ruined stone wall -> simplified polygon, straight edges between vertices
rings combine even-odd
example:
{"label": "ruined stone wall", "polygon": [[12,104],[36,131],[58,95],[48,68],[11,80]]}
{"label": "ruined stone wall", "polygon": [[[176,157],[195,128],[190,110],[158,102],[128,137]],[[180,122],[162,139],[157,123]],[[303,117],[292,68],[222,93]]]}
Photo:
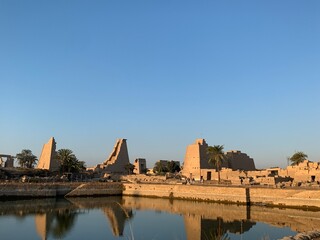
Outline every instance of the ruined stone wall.
{"label": "ruined stone wall", "polygon": [[139,158],[135,160],[134,164],[135,168],[134,167],[133,173],[137,174],[141,174],[146,172],[146,159],[142,158]]}
{"label": "ruined stone wall", "polygon": [[255,170],[255,167],[254,160],[247,155],[248,154],[243,153],[240,151],[229,151],[227,152],[226,153],[226,157],[228,160],[228,167],[234,170],[241,170],[250,171]]}
{"label": "ruined stone wall", "polygon": [[311,162],[307,160],[305,160],[305,161],[297,165],[293,166],[288,166],[285,170],[281,171],[279,175],[283,176],[284,175],[289,176],[293,178],[295,182],[320,182],[320,168],[319,163],[315,162]]}
{"label": "ruined stone wall", "polygon": [[125,168],[130,162],[129,163],[129,158],[127,146],[126,139],[118,139],[113,149],[113,150],[108,158],[103,164],[104,169],[103,172],[112,173],[116,173],[125,174],[129,171]]}
{"label": "ruined stone wall", "polygon": [[[187,146],[187,147],[182,174],[187,177],[191,179],[200,180],[202,176],[202,178],[206,180],[209,179],[214,179],[212,175],[215,175],[215,166],[214,166],[208,162],[207,150],[208,146],[204,139],[197,139],[195,143]],[[254,160],[246,154],[239,151],[230,151],[226,153],[226,160],[222,164],[222,168],[229,168],[233,170],[242,170],[246,171],[255,170]]]}

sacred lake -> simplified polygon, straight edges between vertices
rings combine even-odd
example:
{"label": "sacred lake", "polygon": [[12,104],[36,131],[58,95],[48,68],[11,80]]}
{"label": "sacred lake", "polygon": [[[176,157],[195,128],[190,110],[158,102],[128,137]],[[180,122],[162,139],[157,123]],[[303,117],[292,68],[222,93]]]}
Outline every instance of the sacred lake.
{"label": "sacred lake", "polygon": [[135,197],[127,196],[109,196],[111,197],[65,198],[55,198],[0,201],[0,227],[1,239],[186,239],[190,240],[211,239],[277,239],[300,232],[315,230],[320,226],[320,212],[288,208],[275,208],[260,206],[252,206],[172,199]]}

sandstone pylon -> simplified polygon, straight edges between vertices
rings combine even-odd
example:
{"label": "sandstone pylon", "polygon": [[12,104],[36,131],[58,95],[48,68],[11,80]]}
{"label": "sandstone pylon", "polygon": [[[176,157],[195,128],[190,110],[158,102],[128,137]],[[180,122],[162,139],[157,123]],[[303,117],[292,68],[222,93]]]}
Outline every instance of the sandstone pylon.
{"label": "sandstone pylon", "polygon": [[129,163],[129,158],[127,146],[126,141],[126,139],[118,139],[111,153],[108,158],[104,161],[103,166],[104,164],[104,171],[108,172],[109,173],[118,173],[123,174],[128,172],[126,168]]}
{"label": "sandstone pylon", "polygon": [[58,171],[60,166],[59,163],[58,159],[56,157],[56,143],[54,138],[52,136],[49,141],[43,146],[41,154],[40,159],[37,166],[38,169],[45,169],[51,171]]}

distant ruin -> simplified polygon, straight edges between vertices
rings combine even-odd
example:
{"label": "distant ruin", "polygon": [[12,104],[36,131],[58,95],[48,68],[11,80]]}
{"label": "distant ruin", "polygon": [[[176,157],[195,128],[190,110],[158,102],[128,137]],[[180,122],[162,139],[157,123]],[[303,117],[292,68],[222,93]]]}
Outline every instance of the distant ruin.
{"label": "distant ruin", "polygon": [[[199,180],[201,179],[208,180],[212,180],[213,175],[215,171],[215,166],[209,164],[208,160],[207,151],[208,145],[204,139],[197,139],[195,143],[187,146],[187,147],[182,174],[191,179]],[[222,162],[222,167],[229,168],[233,170],[238,170],[251,171],[255,170],[254,160],[246,154],[239,151],[230,151],[225,153],[226,155],[226,161]]]}
{"label": "distant ruin", "polygon": [[146,173],[147,170],[146,165],[146,159],[142,158],[137,158],[134,162],[135,169],[134,167],[133,173],[137,174],[141,174]]}
{"label": "distant ruin", "polygon": [[254,160],[247,155],[247,154],[237,150],[230,150],[232,151],[228,151],[225,153],[227,160],[228,161],[221,166],[224,167],[230,168],[233,170],[239,170],[252,171],[256,169],[255,166]]}
{"label": "distant ruin", "polygon": [[118,237],[123,235],[125,224],[128,218],[132,217],[132,210],[123,208],[118,202],[114,202],[109,204],[105,207],[101,209],[104,213],[108,220],[113,233],[113,235]]}
{"label": "distant ruin", "polygon": [[[15,167],[14,166],[14,159],[15,157],[10,155],[4,154],[0,154],[0,167],[11,168]],[[6,159],[4,162],[3,158],[7,158]]]}
{"label": "distant ruin", "polygon": [[[284,169],[278,167],[259,170],[255,169],[254,160],[246,154],[236,150],[225,152],[226,159],[222,164],[220,172],[220,178],[223,184],[240,185],[261,185],[285,187],[286,186],[313,186],[317,187],[320,186],[320,163],[310,161],[306,160],[298,165],[290,166]],[[185,177],[196,180],[210,180],[217,181],[219,177],[214,165],[209,164],[206,152],[208,145],[204,139],[197,139],[195,143],[188,146],[187,149],[182,173]]]}
{"label": "distant ruin", "polygon": [[197,139],[195,143],[187,146],[187,148],[183,167],[182,174],[188,177],[200,179],[201,173],[201,169],[209,169],[209,168],[213,169],[213,166],[210,166],[207,159],[206,151],[208,147],[208,145],[204,139]]}
{"label": "distant ruin", "polygon": [[58,160],[56,157],[56,143],[54,138],[52,136],[48,142],[49,143],[44,144],[38,164],[36,168],[39,169],[45,169],[51,171],[58,171],[60,167],[60,165]]}
{"label": "distant ruin", "polygon": [[87,168],[87,170],[92,170],[99,173],[104,174],[115,174],[113,173],[120,174],[125,174],[129,173],[127,168],[130,163],[126,141],[126,139],[118,139],[111,153],[107,159],[101,164],[99,164],[95,167],[91,168]]}

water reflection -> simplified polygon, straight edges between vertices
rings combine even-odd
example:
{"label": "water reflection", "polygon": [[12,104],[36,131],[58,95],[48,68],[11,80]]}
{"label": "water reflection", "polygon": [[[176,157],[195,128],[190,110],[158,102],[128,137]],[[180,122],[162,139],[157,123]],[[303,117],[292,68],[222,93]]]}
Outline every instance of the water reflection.
{"label": "water reflection", "polygon": [[102,208],[102,210],[107,218],[108,218],[114,236],[122,236],[123,234],[124,227],[125,223],[126,220],[131,218],[133,216],[132,211],[131,209],[126,209],[121,206],[119,202],[115,202],[110,204],[110,206]]}
{"label": "water reflection", "polygon": [[[262,222],[278,228],[289,227],[294,231],[300,231],[319,230],[320,222],[320,213],[293,209],[268,208],[255,206],[229,205],[201,202],[176,200],[124,197],[106,197],[104,198],[79,198],[14,201],[0,202],[0,216],[14,216],[17,218],[22,219],[27,216],[34,216],[35,229],[41,239],[53,238],[54,239],[62,239],[68,236],[75,227],[79,218],[93,210],[98,210],[102,213],[106,220],[105,225],[109,225],[109,228],[115,238],[123,236],[126,228],[135,219],[135,212],[143,211],[164,212],[181,216],[183,220],[185,232],[185,238],[191,240],[235,239],[235,235],[242,235],[252,230],[258,222]],[[137,231],[145,231],[142,229],[133,229]]]}
{"label": "water reflection", "polygon": [[78,214],[76,210],[72,209],[62,209],[60,210],[54,211],[46,213],[36,214],[35,219],[35,223],[37,232],[41,238],[42,239],[46,239],[49,234],[56,238],[60,239],[66,236],[67,234],[72,228],[74,226],[77,215]]}

